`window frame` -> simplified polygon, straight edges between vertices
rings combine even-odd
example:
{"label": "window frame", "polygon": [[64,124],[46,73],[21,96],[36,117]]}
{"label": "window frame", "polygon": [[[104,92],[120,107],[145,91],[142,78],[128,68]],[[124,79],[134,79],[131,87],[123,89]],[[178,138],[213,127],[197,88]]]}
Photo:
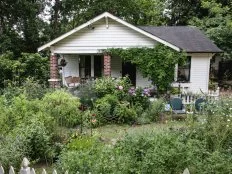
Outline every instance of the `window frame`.
{"label": "window frame", "polygon": [[[184,65],[181,66],[177,65],[176,74],[176,82],[187,83],[189,83],[191,79],[190,80],[191,76],[191,64],[192,58],[191,56],[187,56],[187,59]],[[180,69],[184,70],[188,69],[188,75],[187,80],[184,80],[179,77],[180,76],[179,71]]]}

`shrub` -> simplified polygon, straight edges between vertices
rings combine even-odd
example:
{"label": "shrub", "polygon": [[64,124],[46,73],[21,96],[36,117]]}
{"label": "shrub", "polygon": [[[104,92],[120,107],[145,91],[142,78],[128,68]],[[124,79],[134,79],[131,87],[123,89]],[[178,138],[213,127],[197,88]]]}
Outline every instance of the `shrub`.
{"label": "shrub", "polygon": [[107,94],[114,94],[116,86],[115,87],[115,82],[113,78],[109,77],[104,77],[106,78],[102,78],[96,79],[95,84],[95,90],[97,94],[98,97],[102,97],[106,95]]}
{"label": "shrub", "polygon": [[90,81],[80,86],[73,92],[75,96],[76,96],[81,99],[80,100],[80,101],[82,105],[92,108],[93,106],[94,101],[95,103],[96,98],[96,94],[94,86],[94,82],[92,81]]}
{"label": "shrub", "polygon": [[161,114],[164,110],[164,101],[161,97],[160,99],[158,99],[152,102],[148,110],[150,117],[152,121],[159,121],[160,119]]}
{"label": "shrub", "polygon": [[18,86],[12,82],[8,83],[4,89],[1,89],[1,93],[5,98],[6,101],[5,101],[7,105],[11,104],[13,98],[17,97],[22,94],[24,94],[28,100],[39,99],[43,98],[43,96],[48,92],[52,90],[46,87],[46,86],[41,84],[37,81],[32,78],[27,78],[22,82],[21,86]]}
{"label": "shrub", "polygon": [[106,94],[108,95],[106,95],[102,98],[98,99],[95,104],[95,107],[98,112],[98,114],[100,114],[102,118],[102,121],[105,122],[114,122],[115,120],[114,114],[114,110],[117,104],[118,105],[119,103],[118,98],[114,95]]}
{"label": "shrub", "polygon": [[93,147],[96,143],[96,138],[92,136],[84,135],[80,135],[76,134],[78,135],[74,135],[70,141],[67,145],[67,150],[74,151],[80,151],[87,150]]}
{"label": "shrub", "polygon": [[95,82],[95,89],[97,96],[101,98],[102,97],[108,94],[115,94],[118,98],[122,99],[126,97],[130,86],[131,86],[130,82],[128,77],[123,77],[116,79],[109,77],[102,77],[104,78],[97,79]]}
{"label": "shrub", "polygon": [[131,104],[132,105],[139,106],[137,105],[142,106],[143,109],[147,109],[149,107],[150,103],[149,99],[150,93],[148,88],[137,88],[131,87],[129,91],[128,90],[129,95],[128,99]]}
{"label": "shrub", "polygon": [[118,123],[134,123],[136,119],[137,115],[135,110],[132,108],[130,106],[128,102],[122,102],[115,106],[113,114],[116,118]]}
{"label": "shrub", "polygon": [[6,87],[5,81],[10,81],[20,86],[25,79],[29,77],[33,77],[35,79],[39,81],[39,83],[44,84],[44,83],[48,84],[49,70],[49,59],[45,57],[41,57],[38,53],[34,54],[30,53],[22,53],[20,57],[16,58],[15,59],[13,54],[9,52],[6,53],[1,55],[0,56],[0,67],[1,71],[0,80],[0,88]]}
{"label": "shrub", "polygon": [[51,144],[51,137],[52,135],[41,122],[36,119],[32,119],[26,124],[22,123],[18,125],[4,138],[0,141],[0,159],[1,163],[5,166],[9,165],[13,165],[17,167],[21,162],[22,158],[26,156],[30,159],[34,161],[40,161],[51,160],[54,156],[54,155]]}
{"label": "shrub", "polygon": [[161,99],[158,99],[152,102],[151,103],[149,106],[143,113],[139,114],[137,115],[139,115],[137,119],[137,123],[141,124],[145,124],[149,123],[153,121],[160,121],[161,115],[164,110],[164,100],[160,98]]}
{"label": "shrub", "polygon": [[185,168],[188,167],[191,173],[201,173],[205,174],[210,173],[231,173],[232,169],[231,164],[232,160],[231,156],[217,151],[210,153],[205,147],[205,142],[194,139],[184,139],[179,132],[175,133],[168,132],[166,133],[152,133],[143,133],[135,135],[133,134],[127,136],[116,144],[116,146],[105,146],[103,147],[95,145],[90,148],[83,151],[63,151],[59,161],[59,166],[65,170],[69,170],[70,173],[75,173],[78,171],[81,173],[86,173],[90,172],[95,173],[115,173],[116,170],[119,173],[154,173],[161,174],[182,173]]}
{"label": "shrub", "polygon": [[69,93],[62,90],[58,90],[51,93],[47,93],[42,100],[44,113],[45,112],[46,112],[54,118],[56,119],[60,126],[63,126],[72,127],[81,123],[81,119],[80,115],[81,113],[79,110],[80,102],[78,98],[73,96]]}

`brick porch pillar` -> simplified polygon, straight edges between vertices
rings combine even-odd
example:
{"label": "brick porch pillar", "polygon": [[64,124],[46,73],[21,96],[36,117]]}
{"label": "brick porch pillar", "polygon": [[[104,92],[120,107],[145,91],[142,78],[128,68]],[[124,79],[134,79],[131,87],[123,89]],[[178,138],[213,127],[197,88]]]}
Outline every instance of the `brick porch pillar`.
{"label": "brick porch pillar", "polygon": [[48,79],[50,88],[59,88],[60,86],[60,81],[58,71],[58,61],[56,55],[52,54],[51,53],[50,60],[50,77],[49,81]]}
{"label": "brick porch pillar", "polygon": [[107,77],[111,76],[111,56],[110,55],[106,53],[105,55],[104,53],[104,76],[109,76]]}

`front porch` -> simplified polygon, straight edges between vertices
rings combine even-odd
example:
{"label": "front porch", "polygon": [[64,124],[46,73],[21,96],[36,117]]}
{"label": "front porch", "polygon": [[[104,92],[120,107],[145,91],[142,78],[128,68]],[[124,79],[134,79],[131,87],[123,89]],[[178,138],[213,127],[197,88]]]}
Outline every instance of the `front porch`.
{"label": "front porch", "polygon": [[[120,57],[100,54],[59,54],[59,56],[56,55],[60,74],[61,84],[63,86],[73,87],[73,86],[84,83],[88,80],[92,80],[104,76],[110,76],[116,78],[128,75],[134,87],[135,86],[146,87],[151,85],[151,81],[146,78],[144,78],[135,66],[128,62],[124,62]],[[51,83],[51,87],[55,85]],[[72,84],[72,79],[76,79],[74,80]],[[65,62],[65,64],[62,63]]]}

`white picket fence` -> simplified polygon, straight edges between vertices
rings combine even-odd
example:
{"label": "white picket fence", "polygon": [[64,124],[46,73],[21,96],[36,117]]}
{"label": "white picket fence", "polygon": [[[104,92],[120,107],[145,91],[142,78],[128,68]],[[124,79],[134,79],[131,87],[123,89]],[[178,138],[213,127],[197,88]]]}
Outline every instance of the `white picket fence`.
{"label": "white picket fence", "polygon": [[[30,168],[29,165],[30,163],[27,158],[24,158],[22,162],[22,166],[20,170],[19,174],[36,174],[35,170],[33,169],[35,168]],[[15,174],[14,168],[11,166],[9,170],[8,174]],[[7,171],[6,173],[1,165],[0,167],[0,174],[7,174]],[[189,170],[187,169],[189,168],[186,168],[183,173],[184,174],[190,174]],[[44,169],[43,168],[42,174],[47,174],[46,170]],[[57,171],[54,169],[52,173],[53,174],[57,174]],[[65,174],[68,174],[68,171],[66,171]],[[81,174],[78,172],[76,172],[76,174]],[[89,174],[91,174],[90,171]]]}
{"label": "white picket fence", "polygon": [[[24,158],[22,162],[22,166],[20,170],[19,174],[36,174],[36,173],[34,169],[35,168],[30,168],[29,165],[30,163],[27,158]],[[15,174],[14,166],[13,168],[11,165],[8,173],[11,174]],[[1,165],[0,168],[0,174],[7,174],[7,172],[5,172],[3,167]],[[46,170],[44,168],[42,171],[42,174],[47,174]],[[54,169],[52,173],[53,174],[57,174],[57,171]],[[66,171],[65,174],[68,174],[68,171]]]}
{"label": "white picket fence", "polygon": [[200,98],[207,98],[208,101],[214,100],[218,100],[219,99],[220,91],[219,93],[219,89],[218,87],[216,91],[213,91],[209,90],[207,94],[192,94],[184,93],[177,96],[180,98],[181,98],[184,105],[189,104],[194,104],[197,99]]}

